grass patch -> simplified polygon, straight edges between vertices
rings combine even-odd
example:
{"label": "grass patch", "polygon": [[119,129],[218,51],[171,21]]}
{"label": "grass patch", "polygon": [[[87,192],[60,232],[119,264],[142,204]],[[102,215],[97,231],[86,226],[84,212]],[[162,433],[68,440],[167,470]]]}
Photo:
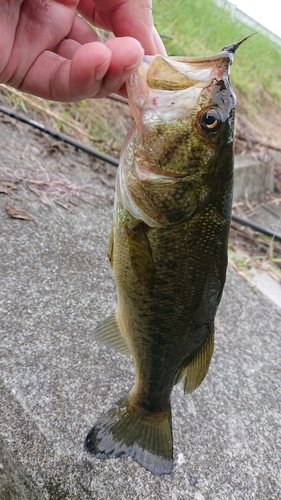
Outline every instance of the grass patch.
{"label": "grass patch", "polygon": [[[242,22],[236,19],[229,3],[225,1],[225,8],[219,8],[214,0],[198,0],[194,2],[187,0],[154,0],[153,4],[156,27],[163,37],[169,55],[184,55],[191,56],[210,55],[218,52],[225,46],[250,34],[254,31]],[[259,33],[239,48],[232,68],[231,77],[234,87],[246,96],[251,106],[258,110],[264,101],[263,97],[265,93],[281,111],[281,48],[264,35]]]}
{"label": "grass patch", "polygon": [[[251,268],[255,267],[255,268],[269,272],[275,279],[281,283],[281,279],[280,258],[274,258],[272,251],[272,256],[269,251],[267,255],[257,255],[253,254],[249,255],[249,253],[241,250],[242,249],[238,248],[230,242],[228,246],[228,256],[229,262],[235,269],[244,279],[251,284],[252,273],[251,272]],[[273,241],[272,243],[272,249],[273,247]]]}

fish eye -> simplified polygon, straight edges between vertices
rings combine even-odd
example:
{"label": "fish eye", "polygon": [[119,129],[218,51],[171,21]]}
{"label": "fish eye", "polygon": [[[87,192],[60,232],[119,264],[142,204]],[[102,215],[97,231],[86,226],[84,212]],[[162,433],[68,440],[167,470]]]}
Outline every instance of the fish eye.
{"label": "fish eye", "polygon": [[208,109],[203,111],[199,118],[199,124],[201,129],[205,132],[209,134],[216,134],[220,129],[223,122],[223,116],[221,110],[218,108],[210,108]]}

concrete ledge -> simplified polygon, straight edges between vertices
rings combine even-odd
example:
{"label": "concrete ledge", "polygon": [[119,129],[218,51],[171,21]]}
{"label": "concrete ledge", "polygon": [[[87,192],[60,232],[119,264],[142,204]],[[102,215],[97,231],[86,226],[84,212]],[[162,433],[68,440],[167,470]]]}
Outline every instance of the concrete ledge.
{"label": "concrete ledge", "polygon": [[267,191],[274,192],[274,173],[271,164],[261,160],[260,155],[254,153],[241,156],[236,154],[234,164],[234,201],[238,201],[240,199],[245,199],[246,195],[250,200],[263,201],[265,197],[265,192]]}
{"label": "concrete ledge", "polygon": [[30,475],[24,468],[18,458],[12,454],[6,442],[0,438],[0,486],[1,500],[43,500],[47,498],[46,494],[36,485],[36,483]]}

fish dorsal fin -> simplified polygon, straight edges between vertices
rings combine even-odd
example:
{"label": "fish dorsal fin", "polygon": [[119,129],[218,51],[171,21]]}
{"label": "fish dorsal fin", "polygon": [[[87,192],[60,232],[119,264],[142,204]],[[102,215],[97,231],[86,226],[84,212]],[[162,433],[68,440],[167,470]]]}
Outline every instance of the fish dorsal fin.
{"label": "fish dorsal fin", "polygon": [[104,321],[98,325],[94,331],[94,340],[104,344],[105,345],[118,351],[123,354],[127,355],[131,354],[128,346],[126,341],[123,336],[119,328],[116,317],[116,312],[107,317]]}
{"label": "fish dorsal fin", "polygon": [[184,385],[184,390],[185,394],[191,393],[201,384],[205,377],[208,371],[214,347],[214,329],[212,329],[205,342],[197,354],[187,366],[184,361],[181,367],[177,378],[176,383],[180,381],[185,376]]}
{"label": "fish dorsal fin", "polygon": [[146,79],[148,87],[153,89],[168,90],[172,91],[185,89],[199,82],[190,78],[182,73],[178,70],[169,62],[166,59],[159,55],[154,57],[148,69]]}

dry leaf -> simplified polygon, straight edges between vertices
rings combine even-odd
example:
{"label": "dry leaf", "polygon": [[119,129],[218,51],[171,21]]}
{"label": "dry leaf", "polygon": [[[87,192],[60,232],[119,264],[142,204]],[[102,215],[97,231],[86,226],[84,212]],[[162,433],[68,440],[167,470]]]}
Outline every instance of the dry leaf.
{"label": "dry leaf", "polygon": [[39,224],[37,222],[32,215],[27,212],[23,210],[17,209],[6,203],[5,208],[6,212],[10,217],[15,218],[27,220],[31,220],[37,224]]}
{"label": "dry leaf", "polygon": [[17,190],[18,188],[18,186],[13,182],[9,180],[1,179],[1,185],[8,188]]}
{"label": "dry leaf", "polygon": [[[96,207],[97,206],[99,206],[88,199],[81,195],[80,195],[79,199],[82,199],[80,200],[86,203]],[[71,201],[70,199],[69,201]]]}
{"label": "dry leaf", "polygon": [[4,188],[4,187],[0,185],[0,193],[7,194],[10,198],[20,200],[22,199],[14,193],[14,191],[8,188]]}
{"label": "dry leaf", "polygon": [[5,185],[0,185],[0,193],[9,194],[11,192],[10,188],[3,186]]}
{"label": "dry leaf", "polygon": [[12,181],[1,178],[0,181],[0,193],[6,194],[10,196],[11,198],[20,200],[20,199],[13,191],[18,189],[18,186],[13,182]]}
{"label": "dry leaf", "polygon": [[71,211],[68,199],[66,198],[65,197],[65,202],[58,199],[54,199],[53,201],[60,206],[70,211]]}
{"label": "dry leaf", "polygon": [[72,198],[70,198],[68,199],[69,203],[73,204],[73,205],[81,208],[84,209],[83,205],[79,203],[76,199]]}
{"label": "dry leaf", "polygon": [[28,184],[29,189],[33,192],[39,197],[41,202],[47,205],[51,206],[51,203],[49,199],[46,194],[47,193],[42,192],[33,185],[32,184]]}

